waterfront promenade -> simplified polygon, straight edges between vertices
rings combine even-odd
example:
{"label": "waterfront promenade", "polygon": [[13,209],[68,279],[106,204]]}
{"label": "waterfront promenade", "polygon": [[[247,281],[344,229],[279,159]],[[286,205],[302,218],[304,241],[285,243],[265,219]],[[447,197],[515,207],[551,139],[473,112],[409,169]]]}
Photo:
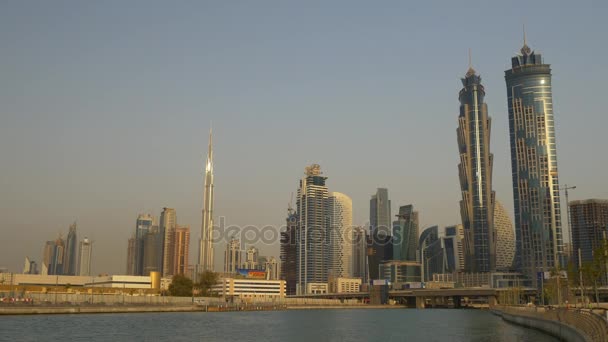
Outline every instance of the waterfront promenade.
{"label": "waterfront promenade", "polygon": [[608,342],[608,321],[606,318],[606,311],[602,309],[597,311],[582,309],[559,307],[514,306],[505,306],[497,305],[492,307],[492,311],[507,321],[524,326],[541,330],[563,340],[570,341],[597,342]]}

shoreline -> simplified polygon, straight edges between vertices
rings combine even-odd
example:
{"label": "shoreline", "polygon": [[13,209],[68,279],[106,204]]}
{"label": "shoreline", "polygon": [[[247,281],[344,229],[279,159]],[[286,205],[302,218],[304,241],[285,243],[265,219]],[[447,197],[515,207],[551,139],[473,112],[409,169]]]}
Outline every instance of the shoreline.
{"label": "shoreline", "polygon": [[203,313],[222,312],[261,311],[309,310],[313,310],[362,309],[408,309],[408,307],[399,305],[294,305],[282,307],[270,307],[250,305],[239,308],[231,308],[227,310],[220,310],[215,307],[209,307],[206,311],[205,307],[194,305],[142,305],[138,306],[123,305],[119,306],[20,306],[0,307],[0,316],[11,315],[24,315],[87,314],[137,313],[183,312],[199,312]]}

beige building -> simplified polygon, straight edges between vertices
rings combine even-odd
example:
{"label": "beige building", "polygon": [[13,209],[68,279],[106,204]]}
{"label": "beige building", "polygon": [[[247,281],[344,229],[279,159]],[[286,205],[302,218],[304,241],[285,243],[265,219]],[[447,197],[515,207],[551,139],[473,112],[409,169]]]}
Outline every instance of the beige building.
{"label": "beige building", "polygon": [[170,276],[174,274],[174,251],[175,247],[174,240],[177,223],[176,211],[172,208],[167,208],[165,207],[161,213],[160,218],[160,231],[163,235],[162,252],[162,276]]}
{"label": "beige building", "polygon": [[333,278],[329,280],[328,287],[329,293],[356,293],[360,292],[362,282],[361,278],[350,278],[336,277],[338,278]]}
{"label": "beige building", "polygon": [[307,283],[306,292],[306,294],[327,294],[329,291],[328,283],[313,282],[311,283]]}
{"label": "beige building", "polygon": [[173,268],[171,273],[172,275],[181,274],[183,275],[188,274],[189,259],[188,258],[189,253],[190,237],[190,226],[180,226],[178,225],[175,230],[173,236],[172,240],[173,246],[172,248],[173,252]]}

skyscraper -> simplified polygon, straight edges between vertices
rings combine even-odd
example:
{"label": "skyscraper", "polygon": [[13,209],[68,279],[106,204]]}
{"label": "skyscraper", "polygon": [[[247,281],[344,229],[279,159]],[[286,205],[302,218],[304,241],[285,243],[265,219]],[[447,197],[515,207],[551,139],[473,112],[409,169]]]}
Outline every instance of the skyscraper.
{"label": "skyscraper", "polygon": [[490,134],[491,120],[488,115],[487,105],[484,101],[485,90],[481,82],[481,78],[470,65],[468,70],[462,81],[463,86],[459,94],[460,107],[459,124],[457,135],[460,155],[459,174],[462,197],[460,204],[460,209],[464,233],[464,243],[465,269],[469,272],[489,272],[494,270],[496,265],[496,245],[493,221],[495,194],[492,188],[492,178],[493,156],[490,152]]}
{"label": "skyscraper", "polygon": [[233,238],[226,244],[224,268],[224,273],[236,273],[237,268],[241,268],[242,258],[242,252],[240,242],[240,240]]}
{"label": "skyscraper", "polygon": [[563,258],[563,242],[561,222],[560,199],[551,84],[551,69],[549,64],[544,64],[541,56],[530,49],[524,36],[524,44],[519,55],[512,58],[512,68],[505,71],[508,101],[512,173],[516,237],[516,249],[515,262],[518,269],[531,278],[536,286],[537,272],[546,271],[560,265]]}
{"label": "skyscraper", "polygon": [[432,277],[432,271],[436,270],[437,263],[433,260],[435,257],[436,252],[432,248],[439,239],[438,230],[438,226],[427,227],[420,235],[419,242],[420,261],[423,267],[423,272],[422,272],[424,276],[423,281],[429,281]]}
{"label": "skyscraper", "polygon": [[138,275],[148,276],[152,272],[161,272],[163,264],[163,235],[158,226],[154,225],[145,235],[143,239],[143,264],[142,273]]}
{"label": "skyscraper", "polygon": [[160,218],[160,232],[163,236],[162,249],[162,276],[164,277],[173,275],[174,265],[174,261],[173,259],[175,251],[174,247],[175,247],[173,240],[177,223],[176,211],[172,208],[167,208],[165,207],[161,213]]}
{"label": "skyscraper", "polygon": [[65,257],[64,259],[65,249],[65,240],[60,236],[56,239],[52,248],[52,255],[50,264],[48,268],[48,275],[63,275],[65,267],[64,263]]}
{"label": "skyscraper", "polygon": [[[135,250],[134,275],[144,275],[144,244],[146,237],[148,233],[152,232],[154,225],[154,220],[152,216],[148,214],[139,214],[136,221],[135,238]],[[150,241],[148,245],[152,245]]]}
{"label": "skyscraper", "polygon": [[368,238],[366,229],[362,227],[353,227],[353,241],[352,245],[353,251],[353,277],[360,278],[362,279],[362,283],[367,283],[368,272],[367,271],[367,252],[368,248],[367,243]]}
{"label": "skyscraper", "polygon": [[368,252],[368,265],[369,277],[372,279],[379,279],[379,265],[382,261],[392,259],[393,255],[391,239],[391,224],[392,220],[391,213],[391,202],[386,188],[378,188],[375,194],[371,196],[370,203],[370,226],[371,248]]}
{"label": "skyscraper", "polygon": [[136,275],[136,258],[137,244],[137,240],[135,236],[130,237],[128,240],[127,253],[126,274],[129,275]]}
{"label": "skyscraper", "polygon": [[202,222],[199,251],[198,270],[200,272],[208,270],[213,272],[214,268],[213,232],[213,198],[214,200],[213,168],[212,131],[210,130],[209,135],[209,139],[207,160],[205,168],[204,192],[203,197]]}
{"label": "skyscraper", "polygon": [[271,256],[265,263],[264,270],[265,268],[266,274],[266,279],[269,280],[279,280],[280,270],[281,263],[277,261],[275,257]]}
{"label": "skyscraper", "polygon": [[78,271],[77,268],[77,243],[78,245],[76,230],[76,222],[75,222],[69,226],[69,230],[66,241],[65,248],[63,264],[64,265],[63,274],[66,275],[76,275]]}
{"label": "skyscraper", "polygon": [[173,256],[172,261],[173,263],[171,275],[176,275],[178,274],[183,275],[187,274],[188,267],[190,238],[190,226],[183,226],[177,225],[174,231],[172,239],[172,246]]}
{"label": "skyscraper", "polygon": [[[248,269],[258,269],[259,264],[258,263],[258,257],[259,253],[258,249],[253,246],[250,246],[246,251],[245,255],[246,253],[245,261],[243,264],[243,268]],[[240,264],[239,267],[241,267]]]}
{"label": "skyscraper", "polygon": [[79,244],[78,272],[78,276],[91,276],[91,269],[92,247],[92,241],[85,237]]}
{"label": "skyscraper", "polygon": [[352,202],[351,198],[344,194],[337,192],[332,192],[328,200],[328,215],[329,219],[328,234],[328,261],[327,268],[333,277],[352,277],[353,270],[352,257],[352,243],[353,239],[352,220]]}
{"label": "skyscraper", "polygon": [[464,231],[462,224],[445,227],[445,235],[443,238],[446,257],[446,272],[458,272],[464,270],[464,253],[463,249]]}
{"label": "skyscraper", "polygon": [[496,200],[494,212],[494,224],[496,235],[496,269],[504,271],[509,270],[513,268],[513,264],[515,252],[515,234],[512,222],[500,201]]}
{"label": "skyscraper", "polygon": [[392,221],[391,210],[391,201],[389,200],[388,189],[384,188],[378,188],[375,194],[371,196],[370,203],[370,231],[375,232],[378,230],[383,232],[387,235],[391,234]]}
{"label": "skyscraper", "polygon": [[406,205],[399,208],[398,220],[394,221],[393,248],[393,260],[406,261],[417,261],[418,240],[419,232],[419,225],[418,212],[414,210],[413,205]]}
{"label": "skyscraper", "polygon": [[327,178],[322,176],[321,167],[317,164],[313,164],[305,168],[305,177],[301,178],[297,194],[297,225],[296,236],[297,246],[296,250],[297,254],[297,294],[304,294],[307,288],[307,284],[313,282],[327,282],[327,277],[326,258],[327,210],[328,190],[325,184]]}
{"label": "skyscraper", "polygon": [[280,233],[280,239],[281,279],[286,281],[286,295],[296,295],[297,271],[297,252],[296,233],[298,221],[297,216],[295,212],[290,205],[288,209],[288,215],[286,219],[286,229]]}
{"label": "skyscraper", "polygon": [[[573,242],[573,262],[577,268],[579,264],[579,255],[581,265],[588,262],[592,262],[594,258],[594,250],[602,246],[608,238],[608,200],[593,199],[578,201],[572,201],[569,203],[570,209],[571,225]],[[600,276],[602,285],[608,285],[608,274],[604,273]]]}

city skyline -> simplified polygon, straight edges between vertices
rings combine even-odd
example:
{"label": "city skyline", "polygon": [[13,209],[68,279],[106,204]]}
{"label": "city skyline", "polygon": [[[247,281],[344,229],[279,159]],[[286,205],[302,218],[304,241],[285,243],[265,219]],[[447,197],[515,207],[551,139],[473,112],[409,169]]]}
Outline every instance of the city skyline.
{"label": "city skyline", "polygon": [[[197,228],[200,222],[200,168],[205,137],[199,136],[211,118],[223,144],[218,144],[218,187],[223,189],[216,198],[216,217],[225,216],[230,224],[280,225],[294,178],[305,164],[318,161],[331,176],[333,184],[353,198],[354,225],[366,223],[368,194],[378,187],[388,187],[394,204],[413,203],[421,213],[421,229],[435,223],[442,227],[460,222],[456,203],[459,193],[454,168],[457,162],[454,150],[453,116],[458,75],[465,63],[467,41],[456,39],[460,47],[448,42],[452,33],[440,31],[421,32],[418,39],[408,34],[407,25],[401,26],[389,15],[390,27],[380,26],[377,32],[364,31],[373,37],[387,31],[407,36],[390,51],[391,42],[370,43],[369,39],[342,32],[332,38],[350,37],[355,44],[343,40],[346,50],[334,49],[341,57],[349,56],[356,44],[377,49],[328,74],[352,84],[372,84],[386,92],[385,97],[368,87],[341,88],[342,82],[329,83],[334,90],[335,101],[302,86],[322,85],[323,75],[316,84],[298,74],[299,85],[262,80],[273,97],[284,97],[275,107],[265,102],[236,102],[235,106],[217,106],[228,93],[221,82],[210,107],[184,97],[184,103],[163,102],[161,113],[174,113],[176,120],[165,127],[174,139],[148,139],[136,141],[124,138],[134,127],[158,133],[157,111],[147,104],[137,108],[115,93],[108,93],[106,106],[98,102],[82,105],[96,91],[62,92],[61,85],[50,91],[47,84],[39,80],[31,89],[26,102],[18,91],[26,84],[19,80],[4,96],[9,120],[2,128],[0,153],[7,157],[2,181],[2,207],[7,230],[16,232],[0,249],[1,266],[19,269],[25,254],[38,262],[43,241],[52,239],[76,218],[79,223],[79,233],[96,241],[93,272],[119,273],[124,267],[126,242],[132,231],[132,221],[140,211],[156,214],[165,205],[184,213],[182,222]],[[549,57],[555,69],[553,89],[556,100],[556,121],[562,181],[579,185],[570,199],[608,197],[598,172],[606,167],[606,158],[590,140],[606,122],[593,90],[586,94],[579,91],[590,81],[606,79],[605,69],[597,66],[594,76],[577,69],[569,55],[562,53],[566,48],[592,55],[605,55],[605,48],[593,42],[594,32],[605,32],[602,22],[587,19],[580,29],[541,21],[528,26],[529,38]],[[477,67],[483,72],[493,119],[492,142],[495,161],[494,187],[513,219],[509,165],[506,97],[501,73],[521,42],[518,23],[524,20],[504,6],[506,18],[486,27],[496,38],[489,46],[472,46]],[[41,75],[73,89],[77,85],[88,85],[98,90],[107,79],[96,73],[77,75],[56,61],[52,52],[49,57],[59,72],[41,67]],[[8,45],[26,56],[20,63],[11,57],[4,66],[10,79],[23,79],[16,75],[35,63],[35,52],[58,49],[39,45],[42,41],[36,33],[27,43],[12,42]],[[315,141],[291,140],[293,128],[304,121],[303,111],[315,118],[327,118]],[[403,162],[385,153],[369,153],[416,144],[429,143]],[[323,137],[347,119],[351,118],[350,133],[343,142]],[[433,84],[433,97],[440,99],[422,110],[420,104],[426,102],[424,93],[408,87],[419,81],[424,89]],[[175,151],[171,171],[150,161],[166,150]],[[322,71],[331,71],[337,64],[318,60],[322,45],[311,51],[312,64],[320,65]],[[428,70],[437,61],[434,56],[441,56],[443,64],[426,79],[410,66]],[[159,97],[159,87],[133,94],[145,104],[153,94]],[[306,34],[302,23],[287,28],[314,43],[315,33]],[[429,63],[420,61],[421,56],[409,46],[422,41]],[[88,65],[97,59],[80,52],[71,60]],[[75,24],[71,21],[42,35],[54,37],[63,29]],[[395,69],[352,67],[359,65],[375,65],[376,60]],[[469,24],[456,29],[454,35],[476,32]],[[303,100],[316,104],[301,111],[293,105]],[[106,212],[113,212],[110,221],[101,225],[98,218]],[[583,13],[582,9],[568,8],[569,19]],[[268,199],[255,203],[259,191],[268,191]],[[287,113],[286,118],[264,115],[265,111]],[[115,144],[89,127],[107,131]],[[352,9],[348,11],[346,24],[359,17]],[[407,122],[416,122],[416,130],[402,131]],[[554,18],[563,18],[566,14],[547,8]],[[541,10],[533,6],[526,15],[531,18]],[[209,73],[210,82],[223,80],[217,74]],[[233,86],[236,75],[228,75],[225,82]],[[277,255],[278,245],[263,254]],[[84,65],[68,63],[78,73]],[[380,143],[363,137],[382,136]],[[511,31],[499,33],[507,21]],[[586,39],[576,39],[583,32],[592,34]],[[246,89],[236,85],[234,91],[241,94]],[[370,158],[365,164],[359,160],[361,154]],[[112,61],[119,70],[128,65]],[[29,120],[40,121],[41,126],[29,125]],[[115,247],[114,240],[124,241],[124,246]],[[11,37],[15,33],[8,29],[2,34]],[[408,51],[415,58],[402,60]],[[276,144],[292,149],[288,154]],[[52,124],[46,115],[57,115]],[[12,7],[6,13],[24,11]],[[121,116],[132,113],[123,124]],[[272,55],[262,48],[262,57]],[[132,69],[143,75],[147,69]],[[364,118],[363,113],[373,113],[372,118]],[[27,29],[17,23],[19,33]],[[58,126],[55,122],[65,122],[68,127]],[[10,148],[19,144],[18,154]],[[4,24],[16,24],[8,17]],[[73,107],[63,100],[75,100]],[[584,147],[590,153],[576,153]],[[344,76],[360,75],[360,80]],[[388,169],[402,170],[398,175]],[[374,72],[384,77],[374,79]],[[103,63],[97,65],[107,72]]]}

